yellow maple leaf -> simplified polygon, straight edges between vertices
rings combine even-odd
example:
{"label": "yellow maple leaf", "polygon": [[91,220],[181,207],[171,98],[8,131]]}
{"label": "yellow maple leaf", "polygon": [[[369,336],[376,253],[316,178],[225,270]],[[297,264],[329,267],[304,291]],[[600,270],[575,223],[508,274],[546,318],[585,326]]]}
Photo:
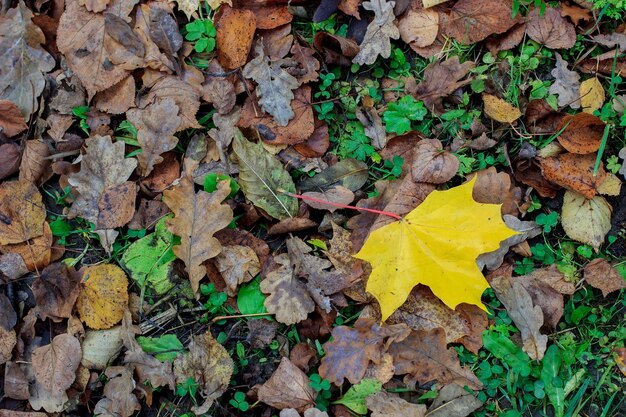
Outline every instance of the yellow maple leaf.
{"label": "yellow maple leaf", "polygon": [[489,286],[481,271],[476,264],[477,255],[498,249],[499,243],[517,233],[506,226],[501,217],[499,204],[486,204],[474,202],[472,193],[475,177],[471,181],[446,191],[434,191],[416,208],[399,221],[384,226],[372,232],[360,251],[354,256],[370,263],[373,269],[365,289],[379,301],[383,321],[405,302],[413,287],[419,284],[428,285],[435,295],[453,310],[460,303],[474,304],[486,310],[481,301],[482,292]]}

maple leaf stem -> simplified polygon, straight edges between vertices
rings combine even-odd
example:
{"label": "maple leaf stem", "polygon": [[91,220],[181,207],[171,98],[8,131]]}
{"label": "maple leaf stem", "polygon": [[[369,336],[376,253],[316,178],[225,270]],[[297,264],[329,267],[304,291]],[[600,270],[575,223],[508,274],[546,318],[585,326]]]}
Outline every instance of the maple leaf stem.
{"label": "maple leaf stem", "polygon": [[288,192],[284,190],[277,190],[282,193],[290,196],[296,198],[306,201],[311,201],[323,204],[325,204],[340,208],[349,209],[360,211],[364,211],[387,216],[394,218],[398,220],[402,220],[402,217],[394,213],[389,212],[380,210],[366,208],[349,205],[340,204],[317,198]]}

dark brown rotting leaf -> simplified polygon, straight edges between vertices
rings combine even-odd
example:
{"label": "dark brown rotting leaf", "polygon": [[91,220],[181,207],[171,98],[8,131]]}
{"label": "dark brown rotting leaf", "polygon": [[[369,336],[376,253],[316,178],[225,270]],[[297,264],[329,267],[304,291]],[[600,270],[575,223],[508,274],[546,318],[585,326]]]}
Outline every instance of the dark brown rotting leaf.
{"label": "dark brown rotting leaf", "polygon": [[594,167],[597,155],[593,154],[581,155],[566,153],[548,158],[539,158],[543,174],[546,179],[569,190],[577,192],[590,199],[596,195],[597,189],[606,178],[607,175],[601,162],[598,172],[594,176]]}

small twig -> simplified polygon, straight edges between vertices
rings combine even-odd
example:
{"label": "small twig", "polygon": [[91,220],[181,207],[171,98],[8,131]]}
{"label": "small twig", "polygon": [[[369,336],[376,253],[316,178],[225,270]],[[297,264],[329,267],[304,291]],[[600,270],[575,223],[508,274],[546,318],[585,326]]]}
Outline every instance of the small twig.
{"label": "small twig", "polygon": [[234,315],[220,316],[214,317],[210,322],[214,323],[221,320],[237,318],[253,317],[266,316],[274,314],[272,313],[256,313],[252,314],[248,314]]}

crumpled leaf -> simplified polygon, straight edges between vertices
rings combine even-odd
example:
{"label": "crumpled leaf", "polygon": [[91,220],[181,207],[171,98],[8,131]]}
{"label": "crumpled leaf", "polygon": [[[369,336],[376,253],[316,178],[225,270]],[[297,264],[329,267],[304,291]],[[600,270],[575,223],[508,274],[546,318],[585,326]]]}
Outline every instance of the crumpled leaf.
{"label": "crumpled leaf", "polygon": [[298,203],[296,199],[281,192],[295,193],[295,186],[291,177],[278,160],[264,149],[261,143],[254,144],[245,138],[239,129],[235,129],[234,133],[233,150],[240,164],[239,183],[246,197],[255,205],[263,209],[271,216],[280,220],[297,215]]}
{"label": "crumpled leaf", "polygon": [[192,407],[192,411],[197,415],[203,414],[207,412],[215,400],[219,398],[227,389],[234,369],[234,363],[226,349],[213,338],[209,330],[204,335],[192,336],[188,347],[189,352],[176,358],[174,365],[177,383],[183,383],[189,376],[199,383],[200,392],[205,401],[201,406]]}
{"label": "crumpled leaf", "polygon": [[262,41],[255,44],[255,51],[256,57],[248,62],[245,66],[242,73],[244,77],[252,79],[257,83],[256,94],[259,99],[259,104],[264,111],[272,115],[277,124],[285,127],[294,116],[294,112],[291,107],[291,102],[294,97],[293,91],[299,86],[298,80],[281,67],[290,61],[284,58],[272,61],[266,56]]}
{"label": "crumpled leaf", "polygon": [[287,358],[283,357],[278,367],[271,376],[258,390],[258,397],[260,401],[280,410],[288,408],[294,408],[300,411],[309,406],[314,404],[317,394],[310,385],[309,377],[296,366]]}
{"label": "crumpled leaf", "polygon": [[37,305],[38,314],[41,320],[48,318],[54,321],[58,322],[65,318],[70,318],[73,307],[77,299],[79,292],[80,275],[72,268],[67,266],[63,263],[55,263],[44,269],[41,274],[32,285],[32,289]]}
{"label": "crumpled leaf", "polygon": [[[26,120],[38,109],[38,98],[45,86],[44,74],[52,70],[55,66],[55,59],[40,45],[45,43],[45,36],[41,29],[32,22],[33,13],[26,7],[23,1],[19,1],[17,7],[8,10],[4,16],[0,18],[0,59],[3,63],[0,67],[0,99],[8,100],[17,106]],[[7,135],[15,134],[16,127],[12,127],[13,131],[7,130]]]}
{"label": "crumpled leaf", "polygon": [[373,65],[378,57],[389,58],[391,51],[391,44],[390,39],[398,39],[400,35],[399,31],[394,22],[395,17],[393,11],[394,2],[387,2],[387,0],[373,0],[362,2],[362,8],[375,12],[375,17],[368,26],[363,40],[360,45],[360,50],[357,55],[353,58],[352,62],[362,65]]}
{"label": "crumpled leaf", "polygon": [[518,17],[512,18],[512,0],[459,0],[452,8],[448,16],[448,20],[443,26],[444,33],[462,43],[468,45],[481,41],[493,34],[499,34],[507,31],[522,19]]}
{"label": "crumpled leaf", "polygon": [[425,417],[426,411],[426,405],[410,403],[397,396],[384,391],[382,391],[367,397],[366,402],[368,409],[372,411],[372,417]]}
{"label": "crumpled leaf", "polygon": [[128,304],[129,297],[127,288],[128,280],[124,271],[114,264],[99,264],[82,269],[82,286],[76,304],[76,308],[81,320],[91,328],[95,330],[110,328],[121,321]]}
{"label": "crumpled leaf", "polygon": [[135,388],[135,384],[132,373],[127,367],[121,366],[114,366],[106,369],[105,374],[108,379],[104,387],[103,393],[104,397],[98,401],[94,409],[94,415],[129,417],[135,413],[135,411],[141,410],[141,404],[133,392]]}
{"label": "crumpled leaf", "polygon": [[517,233],[507,227],[501,218],[499,205],[477,203],[471,198],[475,178],[465,184],[446,191],[434,191],[418,206],[401,220],[374,230],[355,257],[370,262],[373,269],[366,287],[367,291],[376,297],[381,307],[383,322],[406,300],[414,286],[421,283],[430,287],[434,294],[453,310],[460,303],[474,304],[484,309],[480,296],[489,285],[475,263],[478,254],[497,250],[501,241]]}
{"label": "crumpled leaf", "polygon": [[526,31],[527,35],[533,40],[545,46],[550,49],[568,49],[574,46],[576,39],[576,32],[574,26],[563,17],[557,8],[548,7],[542,12],[538,6],[528,12]]}
{"label": "crumpled leaf", "polygon": [[451,384],[442,388],[438,395],[429,408],[428,417],[464,417],[469,415],[474,411],[481,407],[483,404],[475,395],[469,392],[459,385],[455,384]]}
{"label": "crumpled leaf", "polygon": [[621,289],[626,288],[626,281],[622,276],[606,259],[600,258],[596,258],[588,263],[584,268],[584,278],[586,282],[595,288],[600,289],[604,297],[613,292]]}
{"label": "crumpled leaf", "polygon": [[528,354],[531,359],[538,360],[542,359],[546,350],[548,339],[546,335],[541,334],[540,330],[544,323],[544,317],[540,306],[534,305],[530,295],[519,280],[515,280],[510,277],[502,275],[495,278],[490,282],[498,298],[506,308],[507,312],[521,333],[523,344],[523,350]]}
{"label": "crumpled leaf", "polygon": [[611,227],[611,219],[612,207],[603,196],[596,196],[591,199],[587,199],[582,195],[578,193],[570,191],[566,191],[564,196],[561,217],[561,224],[567,236],[576,241],[588,244],[598,251]]}
{"label": "crumpled leaf", "polygon": [[494,120],[503,123],[512,123],[516,120],[521,117],[522,113],[518,108],[510,104],[504,100],[489,94],[483,94],[482,97],[484,104],[484,110],[487,115]]}
{"label": "crumpled leaf", "polygon": [[442,98],[451,94],[459,88],[471,82],[471,79],[464,79],[468,74],[471,69],[475,67],[475,63],[471,61],[460,63],[458,55],[441,62],[434,62],[427,66],[424,72],[424,78],[417,86],[413,95],[417,100],[422,100],[427,108],[431,111],[439,114],[444,112]]}
{"label": "crumpled leaf", "polygon": [[72,384],[76,377],[76,371],[79,365],[82,356],[81,345],[78,339],[68,334],[60,334],[54,338],[50,344],[36,348],[32,354],[32,369],[38,383],[47,390],[57,395],[64,393]]}
{"label": "crumpled leaf", "polygon": [[213,235],[218,231],[225,228],[233,220],[233,213],[229,206],[222,203],[227,197],[230,192],[230,184],[226,181],[220,181],[216,191],[209,193],[202,191],[194,192],[194,182],[185,174],[176,186],[164,192],[164,201],[176,216],[165,221],[169,230],[181,238],[180,244],[173,247],[173,251],[179,259],[183,261],[190,280],[193,292],[197,294],[200,281],[206,274],[206,269],[203,265],[203,262],[218,255],[222,249],[221,244]]}
{"label": "crumpled leaf", "polygon": [[136,156],[143,176],[148,176],[156,165],[163,161],[162,154],[171,150],[176,146],[178,140],[174,135],[181,123],[181,119],[178,115],[179,111],[178,107],[172,98],[168,98],[149,105],[142,109],[132,109],[127,112],[127,118],[137,129],[137,140],[141,146],[142,152]]}
{"label": "crumpled leaf", "polygon": [[580,86],[580,76],[576,71],[572,71],[567,68],[567,62],[563,60],[560,54],[556,52],[556,67],[551,71],[551,75],[555,77],[555,82],[549,87],[549,93],[557,95],[557,103],[559,107],[563,107],[569,105],[572,109],[576,109],[580,108],[580,96],[579,92]]}
{"label": "crumpled leaf", "polygon": [[37,188],[30,182],[24,180],[20,181],[8,181],[0,184],[0,245],[18,244],[40,236],[44,234],[44,227],[46,215],[46,211],[42,201],[42,197]]}
{"label": "crumpled leaf", "polygon": [[230,296],[234,296],[239,285],[243,283],[251,281],[261,270],[261,265],[257,256],[253,249],[247,246],[237,245],[226,245],[222,247],[222,251],[215,259],[215,263],[218,270],[221,274],[226,284],[225,292]]}
{"label": "crumpled leaf", "polygon": [[583,112],[591,114],[600,109],[604,103],[605,99],[605,91],[600,81],[595,77],[583,81],[580,86],[580,100]]}
{"label": "crumpled leaf", "polygon": [[416,382],[423,384],[433,381],[439,386],[451,383],[457,383],[462,386],[466,385],[472,389],[478,390],[482,389],[482,384],[469,368],[461,367],[456,351],[452,348],[447,348],[444,329],[438,328],[429,331],[424,330],[412,331],[408,337],[401,341],[391,345],[389,352],[393,357],[396,375],[405,375],[405,383]]}
{"label": "crumpled leaf", "polygon": [[15,136],[28,128],[24,120],[24,116],[19,108],[12,102],[8,100],[0,100],[0,128],[3,134],[9,137]]}
{"label": "crumpled leaf", "polygon": [[366,318],[359,318],[353,328],[345,326],[337,326],[332,331],[332,341],[325,343],[323,347],[326,354],[322,359],[319,369],[319,375],[340,387],[346,378],[353,384],[358,383],[364,376],[370,363],[379,364],[383,358],[385,352],[391,343],[405,339],[409,334],[410,330],[405,324],[391,325],[379,325],[375,320]]}
{"label": "crumpled leaf", "polygon": [[577,154],[587,154],[595,152],[599,149],[605,127],[605,124],[599,117],[583,112],[577,114],[564,116],[557,127],[557,131],[561,132],[557,138],[560,145],[568,151]]}
{"label": "crumpled leaf", "polygon": [[171,279],[173,276],[173,263],[175,256],[172,249],[175,242],[174,234],[167,230],[165,223],[166,219],[164,218],[157,223],[154,233],[148,235],[132,243],[125,251],[121,259],[121,263],[125,269],[129,272],[131,278],[137,282],[139,286],[149,285],[157,294],[161,295],[167,293],[174,285]]}

